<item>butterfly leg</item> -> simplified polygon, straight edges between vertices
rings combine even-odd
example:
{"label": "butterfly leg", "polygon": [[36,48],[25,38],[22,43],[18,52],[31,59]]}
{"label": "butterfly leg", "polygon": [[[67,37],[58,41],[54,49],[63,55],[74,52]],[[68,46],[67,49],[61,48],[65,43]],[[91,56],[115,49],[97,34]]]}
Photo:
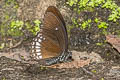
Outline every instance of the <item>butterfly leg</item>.
{"label": "butterfly leg", "polygon": [[60,56],[51,58],[47,60],[46,61],[46,65],[50,65],[58,63],[65,62],[69,59],[68,58],[72,56],[72,53],[70,52],[66,53],[62,53]]}

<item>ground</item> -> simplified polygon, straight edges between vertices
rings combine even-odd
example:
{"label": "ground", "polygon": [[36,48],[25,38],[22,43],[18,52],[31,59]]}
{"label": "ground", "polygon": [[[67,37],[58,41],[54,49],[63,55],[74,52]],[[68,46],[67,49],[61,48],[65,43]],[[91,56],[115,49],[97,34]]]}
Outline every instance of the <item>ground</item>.
{"label": "ground", "polygon": [[[101,80],[119,80],[120,78],[120,56],[119,52],[115,49],[114,50],[113,45],[108,44],[110,43],[104,43],[105,39],[106,41],[106,36],[102,34],[100,34],[100,30],[95,27],[97,25],[93,24],[91,25],[94,26],[89,29],[83,30],[79,28],[74,28],[70,30],[69,35],[69,49],[72,53],[73,55],[72,56],[75,61],[76,59],[76,62],[70,63],[69,62],[64,64],[57,65],[50,67],[44,67],[37,63],[36,65],[33,61],[32,63],[22,60],[18,57],[12,57],[16,55],[18,56],[19,54],[24,55],[30,56],[29,55],[25,48],[23,47],[27,45],[23,45],[9,52],[0,52],[0,56],[4,55],[7,57],[0,57],[0,79],[3,80],[52,80]],[[58,0],[36,0],[31,0],[33,1],[27,0],[18,0],[19,6],[17,10],[17,14],[12,15],[17,17],[18,19],[26,21],[29,20],[40,19],[42,20],[44,16],[44,13],[47,7],[51,5],[57,6],[64,18],[67,26],[71,25],[71,17],[76,17],[74,16],[82,17],[86,20],[90,18],[94,19],[96,13],[98,13],[99,14],[95,17],[99,17],[104,21],[106,20],[109,14],[109,10],[105,9],[98,8],[93,12],[83,12],[79,15],[78,16],[75,12],[74,14],[71,9],[67,6],[65,6],[65,0],[62,1]],[[119,35],[116,31],[120,29],[120,25],[112,22],[110,22],[110,26],[108,30],[106,31],[112,32],[116,35]],[[96,43],[102,43],[102,42],[105,44],[101,45],[96,45]],[[120,1],[116,1],[118,5],[120,5]],[[2,0],[0,3],[2,5],[4,4],[1,2],[5,0]],[[21,52],[24,53],[26,54],[21,54]],[[76,63],[79,61],[81,63]],[[2,8],[1,11],[3,11],[4,12]],[[0,14],[3,15],[2,12]],[[25,42],[23,43],[27,43],[29,42]],[[11,13],[13,13],[12,10]],[[10,56],[11,53],[12,56]]]}

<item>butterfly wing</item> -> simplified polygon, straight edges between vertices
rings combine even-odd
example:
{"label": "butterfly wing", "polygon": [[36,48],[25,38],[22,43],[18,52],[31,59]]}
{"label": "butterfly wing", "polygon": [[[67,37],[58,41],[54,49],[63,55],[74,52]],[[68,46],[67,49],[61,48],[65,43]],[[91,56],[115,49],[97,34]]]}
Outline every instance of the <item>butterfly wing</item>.
{"label": "butterfly wing", "polygon": [[[48,12],[52,12],[55,16],[59,18],[64,26],[66,26],[63,18],[60,12],[57,8],[53,6],[49,6],[46,11],[46,14]],[[65,29],[67,28],[65,27],[64,27]]]}
{"label": "butterfly wing", "polygon": [[36,58],[38,59],[43,58],[41,59],[47,58],[59,56],[63,51],[67,51],[67,42],[68,38],[67,37],[67,33],[65,25],[65,23],[61,14],[60,13],[55,7],[51,6],[46,10],[46,11],[44,19],[43,27],[41,27],[41,31],[38,33],[37,37],[34,38],[32,44],[32,55]]}
{"label": "butterfly wing", "polygon": [[53,6],[49,6],[46,11],[46,14],[48,12],[52,12],[61,22],[63,26],[59,26],[61,27],[65,37],[64,40],[65,38],[65,51],[67,51],[68,47],[68,38],[67,31],[66,27],[65,22],[60,12],[57,8]]}

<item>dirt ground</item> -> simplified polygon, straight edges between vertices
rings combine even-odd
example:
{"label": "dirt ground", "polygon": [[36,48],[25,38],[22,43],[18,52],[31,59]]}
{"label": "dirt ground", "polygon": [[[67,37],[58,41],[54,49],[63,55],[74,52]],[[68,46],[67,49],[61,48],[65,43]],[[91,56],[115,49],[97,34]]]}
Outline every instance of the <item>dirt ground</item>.
{"label": "dirt ground", "polygon": [[[96,24],[92,24],[91,28],[84,30],[79,29],[81,28],[72,28],[69,34],[69,49],[72,53],[72,56],[74,60],[81,62],[81,64],[76,67],[76,63],[73,67],[69,66],[67,69],[68,64],[61,64],[54,67],[49,67],[41,66],[40,64],[36,63],[31,64],[21,59],[18,55],[30,56],[24,47],[25,45],[20,46],[20,47],[9,52],[0,52],[0,80],[120,80],[120,54],[117,50],[113,48],[113,46],[108,43],[105,43],[104,42],[106,39],[105,35],[101,34],[100,35],[100,31],[96,26],[95,28]],[[60,11],[64,18],[67,26],[71,25],[71,18],[76,16],[81,17],[83,17],[85,21],[86,20],[90,18],[94,20],[94,17],[99,17],[104,21],[106,21],[108,16],[110,13],[110,11],[106,9],[97,8],[94,12],[81,12],[80,16],[75,13],[67,6],[65,6],[65,2],[66,0],[61,1],[59,0],[17,0],[19,4],[19,7],[16,14],[12,16],[17,16],[18,19],[26,21],[29,20],[40,19],[42,20],[44,16],[44,13],[48,6],[53,5],[51,6],[56,6]],[[115,35],[118,35],[117,30],[120,30],[120,25],[112,22],[109,22],[110,26],[107,30],[108,31],[112,33],[113,31]],[[101,46],[95,44],[98,43],[104,43],[103,45]],[[120,7],[120,1],[116,0],[116,2]],[[2,5],[4,0],[1,0],[0,3]],[[94,16],[97,12],[98,14],[99,15],[95,16]],[[29,58],[25,56],[26,60]],[[2,8],[0,10],[4,12]],[[1,11],[0,13],[2,15],[3,15]],[[2,57],[3,55],[7,57]],[[12,10],[11,13],[13,13]],[[14,56],[17,55],[17,57]],[[20,54],[23,53],[25,54]]]}

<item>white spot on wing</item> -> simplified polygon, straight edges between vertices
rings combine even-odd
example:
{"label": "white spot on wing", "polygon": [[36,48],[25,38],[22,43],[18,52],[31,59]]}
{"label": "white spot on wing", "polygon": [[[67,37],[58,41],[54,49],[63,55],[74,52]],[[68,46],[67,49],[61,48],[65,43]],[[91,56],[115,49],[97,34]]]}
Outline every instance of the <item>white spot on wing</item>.
{"label": "white spot on wing", "polygon": [[35,46],[35,48],[39,49],[41,47],[39,46]]}
{"label": "white spot on wing", "polygon": [[37,53],[38,56],[42,55],[40,54],[42,53]]}
{"label": "white spot on wing", "polygon": [[32,46],[32,50],[34,48],[33,44]]}
{"label": "white spot on wing", "polygon": [[42,37],[44,36],[40,36],[40,39],[44,38]]}
{"label": "white spot on wing", "polygon": [[32,50],[32,53],[34,53],[34,50]]}
{"label": "white spot on wing", "polygon": [[44,41],[46,38],[43,38]]}
{"label": "white spot on wing", "polygon": [[37,38],[34,40],[37,41]]}
{"label": "white spot on wing", "polygon": [[36,56],[36,59],[39,59],[39,56]]}
{"label": "white spot on wing", "polygon": [[42,56],[39,56],[39,59],[42,59]]}
{"label": "white spot on wing", "polygon": [[36,43],[34,42],[31,44],[34,45]]}
{"label": "white spot on wing", "polygon": [[36,42],[36,46],[40,46],[41,44],[38,42]]}
{"label": "white spot on wing", "polygon": [[42,59],[42,56],[37,56],[36,58],[38,59]]}
{"label": "white spot on wing", "polygon": [[37,55],[33,54],[34,57]]}
{"label": "white spot on wing", "polygon": [[58,30],[58,28],[55,28],[55,30]]}
{"label": "white spot on wing", "polygon": [[37,41],[42,42],[42,40],[40,39]]}
{"label": "white spot on wing", "polygon": [[[32,49],[31,51],[32,53],[32,57],[35,59],[42,59],[41,50],[41,43],[44,39],[45,41],[45,39],[42,34],[43,33],[38,33],[37,37],[33,39],[32,46],[31,45]],[[41,31],[42,31],[42,30],[41,29]]]}
{"label": "white spot on wing", "polygon": [[36,36],[39,37],[43,35],[40,33]]}
{"label": "white spot on wing", "polygon": [[41,50],[40,49],[36,49],[36,52],[40,52]]}

